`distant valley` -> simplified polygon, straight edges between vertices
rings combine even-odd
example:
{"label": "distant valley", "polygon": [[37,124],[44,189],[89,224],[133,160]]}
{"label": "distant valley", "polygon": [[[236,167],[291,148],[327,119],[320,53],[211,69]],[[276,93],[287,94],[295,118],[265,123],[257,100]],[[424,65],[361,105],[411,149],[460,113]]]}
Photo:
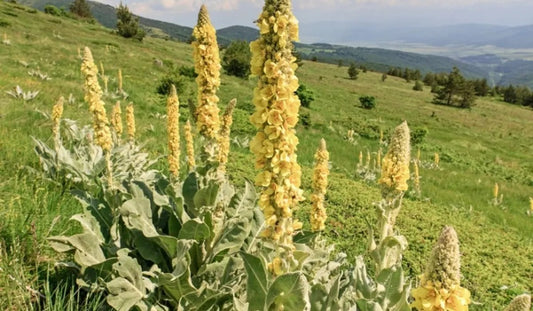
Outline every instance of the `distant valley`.
{"label": "distant valley", "polygon": [[[297,43],[296,47],[303,57],[309,59],[316,59],[323,62],[349,64],[353,62],[367,66],[370,70],[385,71],[392,67],[405,67],[419,70],[423,73],[430,72],[449,72],[454,66],[459,68],[467,78],[486,78],[490,84],[497,85],[519,84],[533,88],[533,36],[533,25],[513,27],[479,24],[469,24],[423,28],[409,27],[394,28],[377,25],[354,25],[344,22],[319,22],[307,24],[302,24],[300,28],[302,41],[307,43]],[[139,17],[140,23],[150,36],[185,41],[190,40],[193,28],[147,18]],[[235,40],[253,41],[258,35],[257,29],[244,26],[232,26],[217,30],[219,44],[226,45]],[[116,21],[115,7],[97,2],[89,1],[93,15],[102,25],[115,29]],[[71,1],[67,0],[24,0],[20,3],[29,5],[41,10],[48,4],[67,8]]]}

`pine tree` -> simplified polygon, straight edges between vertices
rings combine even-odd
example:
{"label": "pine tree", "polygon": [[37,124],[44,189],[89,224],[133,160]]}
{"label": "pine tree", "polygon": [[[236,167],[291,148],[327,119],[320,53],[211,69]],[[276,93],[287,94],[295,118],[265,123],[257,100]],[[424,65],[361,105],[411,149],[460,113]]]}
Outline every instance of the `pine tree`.
{"label": "pine tree", "polygon": [[138,17],[134,17],[133,15],[129,10],[127,6],[120,3],[118,8],[116,12],[117,16],[117,24],[118,34],[126,38],[134,38],[140,41],[142,41],[146,33],[139,26],[139,21]]}
{"label": "pine tree", "polygon": [[90,8],[88,4],[85,0],[74,0],[74,2],[70,5],[69,9],[71,13],[75,14],[77,16],[84,18],[93,18],[93,17],[91,13]]}

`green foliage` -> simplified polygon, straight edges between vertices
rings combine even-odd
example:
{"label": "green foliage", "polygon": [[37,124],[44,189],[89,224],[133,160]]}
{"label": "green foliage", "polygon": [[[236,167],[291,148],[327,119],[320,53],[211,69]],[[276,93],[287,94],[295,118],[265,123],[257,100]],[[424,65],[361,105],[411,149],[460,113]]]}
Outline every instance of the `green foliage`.
{"label": "green foliage", "polygon": [[385,82],[388,76],[387,77],[387,73],[383,73],[381,77],[381,81],[384,82]]}
{"label": "green foliage", "polygon": [[138,40],[138,41],[142,41],[146,34],[144,30],[139,27],[139,18],[134,16],[129,10],[127,6],[120,3],[116,11],[117,21],[117,29],[119,35],[125,38],[134,38]]}
{"label": "green foliage", "polygon": [[[175,85],[177,93],[181,96],[187,93],[188,87],[190,83],[190,78],[185,76],[181,75],[179,69],[170,70],[167,74],[160,79],[156,88],[156,93],[163,95],[168,95],[170,92],[171,85]],[[189,72],[187,69],[186,73],[189,74]]]}
{"label": "green foliage", "polygon": [[410,130],[410,140],[412,145],[418,145],[423,143],[425,138],[429,132],[427,128],[415,128]]}
{"label": "green foliage", "polygon": [[44,11],[47,15],[48,14],[55,16],[66,16],[66,12],[62,9],[60,9],[53,5],[47,5],[44,7]]}
{"label": "green foliage", "polygon": [[374,109],[376,106],[376,102],[375,97],[367,95],[362,95],[364,96],[360,96],[359,99],[361,106],[366,109]]}
{"label": "green foliage", "polygon": [[475,89],[473,83],[465,80],[456,66],[448,75],[442,86],[437,92],[432,103],[437,104],[451,106],[456,106],[462,108],[469,108],[473,106],[476,98],[475,95]]}
{"label": "green foliage", "polygon": [[240,40],[242,41],[235,41],[231,42],[229,46],[225,50],[224,55],[222,58],[222,66],[225,70],[228,75],[236,76],[242,78],[247,78],[250,74],[250,66],[251,54],[248,42]]}
{"label": "green foliage", "polygon": [[74,0],[70,6],[69,8],[70,12],[79,17],[84,18],[90,19],[93,18],[90,8],[88,4],[85,0]]}
{"label": "green foliage", "polygon": [[423,84],[420,80],[416,80],[416,81],[413,87],[413,90],[418,91],[423,91]]}
{"label": "green foliage", "polygon": [[358,68],[357,67],[354,63],[351,63],[348,69],[348,75],[350,79],[355,80],[357,79],[359,72]]}
{"label": "green foliage", "polygon": [[306,85],[302,83],[295,92],[295,93],[298,97],[300,100],[300,102],[303,107],[310,108],[311,103],[315,100],[314,94],[312,90],[308,89]]}
{"label": "green foliage", "polygon": [[308,112],[301,112],[300,115],[300,121],[299,119],[300,124],[306,128],[308,128],[312,125],[311,116]]}

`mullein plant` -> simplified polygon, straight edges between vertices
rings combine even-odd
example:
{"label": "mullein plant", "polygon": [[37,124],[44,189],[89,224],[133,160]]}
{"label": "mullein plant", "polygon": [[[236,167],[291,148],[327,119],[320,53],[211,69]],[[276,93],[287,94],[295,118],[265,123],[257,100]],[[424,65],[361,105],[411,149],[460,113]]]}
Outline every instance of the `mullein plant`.
{"label": "mullein plant", "polygon": [[439,153],[435,153],[434,156],[434,166],[435,168],[439,168],[440,160],[440,158]]}
{"label": "mullein plant", "polygon": [[261,190],[259,205],[265,215],[265,227],[262,236],[274,244],[274,257],[268,267],[274,275],[279,275],[290,270],[296,263],[293,254],[294,249],[293,238],[295,231],[300,229],[302,225],[293,215],[298,203],[304,199],[300,188],[301,169],[297,162],[296,152],[298,141],[295,132],[300,102],[295,93],[299,84],[295,72],[297,65],[292,54],[292,41],[298,41],[298,22],[291,12],[291,0],[266,0],[262,12],[256,22],[260,31],[260,37],[250,44],[252,54],[251,73],[258,77],[258,84],[254,91],[254,99],[255,111],[249,120],[257,129],[257,133],[249,145],[255,156],[255,168],[261,170],[254,181]]}
{"label": "mullein plant", "polygon": [[220,63],[219,50],[215,30],[210,21],[209,15],[206,7],[203,4],[198,15],[198,21],[193,30],[193,35],[195,39],[192,44],[195,67],[197,75],[196,81],[198,88],[198,95],[196,111],[196,123],[198,131],[205,141],[202,145],[201,159],[208,164],[213,164],[218,162],[219,149],[218,142],[218,136],[220,128],[220,123],[217,91],[220,85],[220,71],[221,67]]}
{"label": "mullein plant", "polygon": [[491,201],[492,205],[497,206],[502,204],[503,200],[503,194],[500,194],[499,185],[498,183],[495,183],[493,189],[493,198]]}
{"label": "mullein plant", "polygon": [[[378,182],[381,186],[382,201],[377,206],[379,234],[378,236],[379,242],[378,248],[384,245],[389,237],[395,237],[394,230],[394,226],[401,207],[403,195],[408,188],[407,181],[410,177],[409,169],[410,155],[410,131],[406,121],[396,127],[391,138],[388,151],[382,161],[382,168],[381,176]],[[401,251],[397,252],[387,252],[377,260],[376,275],[381,271],[401,262]],[[402,251],[406,246],[405,238],[402,236],[396,236]]]}
{"label": "mullein plant", "polygon": [[103,149],[105,156],[107,170],[108,184],[112,185],[111,149],[113,144],[107,116],[103,101],[102,100],[102,91],[97,79],[98,69],[94,62],[92,54],[89,48],[85,46],[81,70],[85,78],[85,100],[89,105],[89,110],[93,116],[93,126],[96,144],[100,146]]}
{"label": "mullein plant", "polygon": [[431,258],[424,273],[421,277],[419,287],[411,291],[411,294],[414,299],[412,305],[416,310],[423,311],[466,311],[470,302],[470,292],[466,289],[460,286],[460,258],[459,241],[457,235],[453,227],[447,226],[441,231],[440,236],[433,250]]}
{"label": "mullein plant", "polygon": [[169,171],[171,175],[174,179],[177,179],[179,175],[180,145],[179,122],[179,101],[176,90],[175,86],[171,84],[171,90],[169,95],[167,99],[167,121],[168,143],[169,154],[168,155]]}
{"label": "mullein plant", "polygon": [[531,309],[531,295],[527,294],[523,294],[514,298],[511,302],[503,311],[530,311]]}
{"label": "mullein plant", "polygon": [[118,72],[118,86],[117,93],[122,94],[123,92],[123,80],[122,71],[119,67]]}
{"label": "mullein plant", "polygon": [[229,155],[230,149],[230,142],[231,126],[233,122],[233,112],[236,105],[236,99],[232,99],[227,106],[222,117],[220,132],[218,138],[219,151],[218,160],[219,164],[218,169],[220,172],[225,173]]}
{"label": "mullein plant", "polygon": [[194,144],[192,132],[192,128],[189,120],[188,119],[184,127],[184,133],[185,137],[186,145],[187,163],[189,172],[193,172],[196,165],[195,161]]}
{"label": "mullein plant", "polygon": [[54,140],[54,144],[56,152],[57,152],[59,148],[61,143],[60,140],[60,123],[64,108],[63,106],[64,100],[65,99],[61,96],[55,105],[53,106],[51,118],[53,123],[53,127],[52,129]]}
{"label": "mullein plant", "polygon": [[105,74],[104,66],[102,62],[100,62],[100,68],[101,70],[100,75],[104,84],[104,94],[107,94],[108,92],[108,82],[109,78]]}
{"label": "mullein plant", "polygon": [[123,130],[122,117],[122,113],[120,103],[120,101],[117,101],[115,105],[113,107],[110,120],[113,131],[115,135],[115,141],[119,144],[120,144],[121,134],[122,136]]}
{"label": "mullein plant", "polygon": [[314,157],[315,159],[315,164],[312,181],[313,194],[311,196],[312,207],[310,216],[311,230],[315,232],[322,231],[325,229],[325,223],[327,216],[326,209],[324,205],[326,192],[328,183],[329,167],[329,153],[326,147],[326,140],[321,139],[319,147],[316,152]]}
{"label": "mullein plant", "polygon": [[130,143],[134,143],[135,139],[136,129],[135,121],[134,108],[133,103],[130,102],[127,106],[126,109],[126,119],[127,129],[128,139]]}

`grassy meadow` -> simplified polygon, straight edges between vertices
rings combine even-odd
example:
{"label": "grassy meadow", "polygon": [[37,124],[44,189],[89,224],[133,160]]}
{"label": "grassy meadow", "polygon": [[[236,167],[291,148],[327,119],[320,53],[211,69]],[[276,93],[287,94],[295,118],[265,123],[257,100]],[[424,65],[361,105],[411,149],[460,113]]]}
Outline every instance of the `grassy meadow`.
{"label": "grassy meadow", "polygon": [[[472,310],[501,310],[515,295],[533,291],[533,215],[528,217],[529,197],[533,197],[533,110],[503,103],[499,98],[479,98],[471,111],[431,104],[432,96],[427,86],[423,92],[412,91],[413,84],[394,77],[381,81],[381,73],[360,73],[357,80],[348,79],[347,68],[306,61],[297,73],[301,82],[314,92],[315,100],[309,108],[302,108],[300,113],[309,115],[310,125],[299,125],[297,134],[299,138],[298,159],[303,168],[303,185],[309,198],[313,157],[320,138],[327,140],[332,170],[327,197],[328,218],[326,232],[328,239],[351,258],[366,251],[367,220],[372,223],[375,218],[373,204],[381,199],[376,181],[361,179],[355,175],[360,153],[370,151],[374,159],[380,146],[380,129],[386,140],[396,125],[406,119],[412,131],[428,130],[420,144],[413,146],[412,157],[420,147],[421,157],[421,196],[408,195],[398,220],[398,230],[408,238],[409,246],[403,262],[414,284],[421,273],[439,232],[444,225],[454,225],[461,241],[463,285],[473,294]],[[36,301],[46,301],[46,310],[98,309],[101,300],[93,296],[85,308],[76,301],[85,301],[83,293],[77,293],[71,277],[54,264],[62,258],[50,249],[46,237],[78,229],[68,218],[82,209],[65,187],[41,178],[39,161],[33,150],[32,136],[52,144],[51,121],[42,114],[49,113],[60,95],[70,99],[63,116],[87,125],[91,122],[83,96],[83,86],[78,49],[89,46],[97,63],[102,62],[109,80],[110,93],[117,89],[117,70],[121,68],[124,79],[123,87],[129,97],[121,103],[134,102],[138,140],[151,155],[159,160],[156,166],[166,172],[166,98],[156,93],[156,87],[171,65],[192,66],[192,49],[188,44],[147,37],[142,43],[119,37],[106,28],[66,18],[53,17],[22,6],[0,2],[0,32],[10,43],[0,45],[0,310],[38,309]],[[238,101],[232,132],[240,140],[253,137],[254,129],[247,119],[253,110],[252,91],[257,81],[223,75],[219,95],[223,106],[234,96]],[[245,177],[252,179],[254,175],[253,156],[245,146],[232,144],[228,172],[235,183],[242,184]],[[188,100],[195,100],[195,86],[192,79],[180,97],[182,122],[189,117]],[[35,99],[26,101],[7,95],[18,85],[25,91],[40,91]],[[362,94],[376,97],[377,107],[371,110],[361,108],[358,99]],[[299,217],[308,226],[308,200],[301,205]],[[491,203],[496,182],[504,199],[497,205]],[[33,70],[46,74],[52,79],[46,81],[27,73]],[[107,95],[105,99],[109,111],[117,99]],[[435,152],[441,156],[438,169],[432,166]],[[352,141],[347,139],[347,132],[352,129],[357,133]]]}

